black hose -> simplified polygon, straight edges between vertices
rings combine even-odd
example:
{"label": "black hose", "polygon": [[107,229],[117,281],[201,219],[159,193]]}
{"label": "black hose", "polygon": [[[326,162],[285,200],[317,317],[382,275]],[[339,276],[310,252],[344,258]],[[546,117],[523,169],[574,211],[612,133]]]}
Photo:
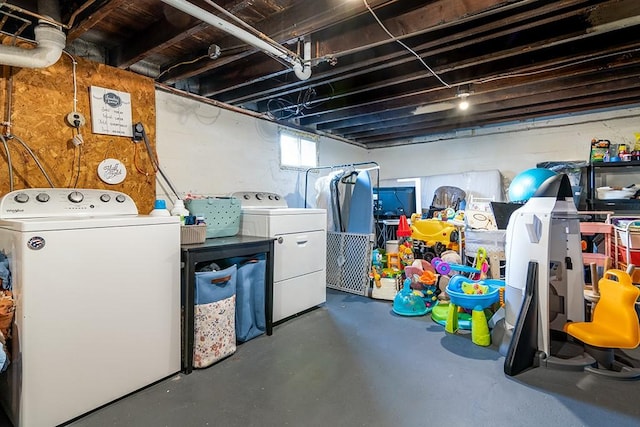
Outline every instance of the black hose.
{"label": "black hose", "polygon": [[143,138],[147,151],[155,169],[158,171],[167,184],[178,200],[182,198],[180,196],[171,182],[162,170],[152,149],[148,138],[146,132],[142,123],[138,123],[134,125],[134,127],[136,132],[141,134]]}

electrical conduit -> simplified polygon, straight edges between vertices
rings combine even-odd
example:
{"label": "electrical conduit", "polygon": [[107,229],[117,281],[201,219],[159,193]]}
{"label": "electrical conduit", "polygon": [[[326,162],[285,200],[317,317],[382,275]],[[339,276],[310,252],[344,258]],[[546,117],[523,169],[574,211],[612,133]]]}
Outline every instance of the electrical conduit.
{"label": "electrical conduit", "polygon": [[304,48],[304,60],[300,56],[264,36],[264,39],[256,36],[239,27],[224,20],[219,17],[184,0],[161,0],[162,2],[171,6],[191,16],[209,24],[261,50],[271,54],[286,61],[292,65],[294,72],[299,79],[304,80],[308,79],[311,75],[311,69],[309,61],[311,54],[311,47],[310,42],[306,42]]}

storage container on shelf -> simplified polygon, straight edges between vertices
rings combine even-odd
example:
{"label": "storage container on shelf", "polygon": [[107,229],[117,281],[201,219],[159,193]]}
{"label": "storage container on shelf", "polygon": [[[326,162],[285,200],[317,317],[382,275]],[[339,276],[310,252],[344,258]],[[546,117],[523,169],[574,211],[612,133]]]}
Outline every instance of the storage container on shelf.
{"label": "storage container on shelf", "polygon": [[[612,222],[616,231],[616,238],[615,242],[616,252],[615,256],[616,258],[615,267],[619,269],[626,270],[630,264],[640,267],[640,217],[625,217],[623,218],[612,218]],[[632,281],[635,283],[640,283],[640,268],[637,268],[632,273]]]}
{"label": "storage container on shelf", "polygon": [[212,238],[232,236],[236,235],[239,231],[240,225],[241,205],[240,200],[234,197],[224,196],[202,196],[185,200],[185,205],[191,214],[202,218],[207,225],[206,238]]}
{"label": "storage container on shelf", "polygon": [[623,245],[629,248],[640,249],[640,218],[634,218],[627,217],[623,218],[613,218],[612,222],[616,230],[617,237]]}
{"label": "storage container on shelf", "polygon": [[638,189],[634,185],[633,187],[617,188],[607,186],[603,187],[596,188],[597,198],[601,200],[607,200],[628,199],[632,198]]}
{"label": "storage container on shelf", "polygon": [[619,243],[618,248],[618,262],[625,264],[625,267],[630,263],[636,266],[640,266],[640,251],[631,250],[627,247]]}
{"label": "storage container on shelf", "polygon": [[199,225],[181,225],[181,236],[180,240],[181,244],[189,244],[202,243],[206,241],[207,224],[201,224]]}

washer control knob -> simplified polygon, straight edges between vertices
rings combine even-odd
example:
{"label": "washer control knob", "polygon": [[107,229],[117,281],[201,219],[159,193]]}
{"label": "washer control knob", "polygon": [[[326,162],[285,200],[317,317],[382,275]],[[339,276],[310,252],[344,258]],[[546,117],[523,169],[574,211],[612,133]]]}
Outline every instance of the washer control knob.
{"label": "washer control knob", "polygon": [[105,193],[100,196],[100,199],[101,201],[106,203],[110,201],[111,199],[110,195]]}
{"label": "washer control knob", "polygon": [[248,200],[252,197],[248,194],[244,194],[243,197],[245,200]]}
{"label": "washer control knob", "polygon": [[47,202],[50,200],[50,196],[46,193],[40,193],[36,195],[36,200],[43,203]]}
{"label": "washer control knob", "polygon": [[84,198],[83,194],[82,193],[77,191],[74,191],[68,194],[68,200],[72,202],[73,203],[81,203]]}
{"label": "washer control knob", "polygon": [[257,200],[262,200],[264,196],[262,195],[264,194],[258,193],[257,192],[255,196]]}
{"label": "washer control knob", "polygon": [[274,194],[274,198],[276,201],[280,200],[280,196],[276,194],[275,196]]}
{"label": "washer control knob", "polygon": [[25,193],[19,193],[14,196],[14,200],[19,203],[25,203],[29,201],[29,196]]}
{"label": "washer control knob", "polygon": [[270,194],[268,196],[269,201],[270,200],[274,200],[274,195]]}
{"label": "washer control knob", "polygon": [[122,203],[126,201],[126,197],[124,195],[120,194],[119,193],[116,197],[116,201],[119,203]]}

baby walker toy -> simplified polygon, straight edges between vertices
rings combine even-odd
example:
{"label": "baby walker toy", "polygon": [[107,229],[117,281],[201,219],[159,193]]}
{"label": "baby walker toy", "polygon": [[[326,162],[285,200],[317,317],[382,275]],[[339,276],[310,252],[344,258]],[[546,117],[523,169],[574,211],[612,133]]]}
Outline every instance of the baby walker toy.
{"label": "baby walker toy", "polygon": [[447,287],[446,291],[450,298],[445,331],[449,333],[456,333],[458,329],[458,307],[472,311],[471,316],[471,328],[472,342],[477,345],[482,346],[490,346],[491,339],[485,310],[500,300],[500,291],[505,285],[504,281],[495,279],[479,280],[470,279],[461,275],[452,277]]}
{"label": "baby walker toy", "polygon": [[[486,249],[479,247],[475,257],[474,266],[468,266],[445,261],[440,258],[434,258],[431,262],[439,274],[448,274],[454,277],[463,273],[469,275],[470,279],[477,280],[484,279],[488,270],[488,264],[486,260]],[[449,310],[449,301],[439,301],[433,308],[431,312],[432,319],[437,323],[446,326]],[[472,329],[472,318],[471,314],[463,310],[458,310],[457,319],[458,328],[468,330]]]}

